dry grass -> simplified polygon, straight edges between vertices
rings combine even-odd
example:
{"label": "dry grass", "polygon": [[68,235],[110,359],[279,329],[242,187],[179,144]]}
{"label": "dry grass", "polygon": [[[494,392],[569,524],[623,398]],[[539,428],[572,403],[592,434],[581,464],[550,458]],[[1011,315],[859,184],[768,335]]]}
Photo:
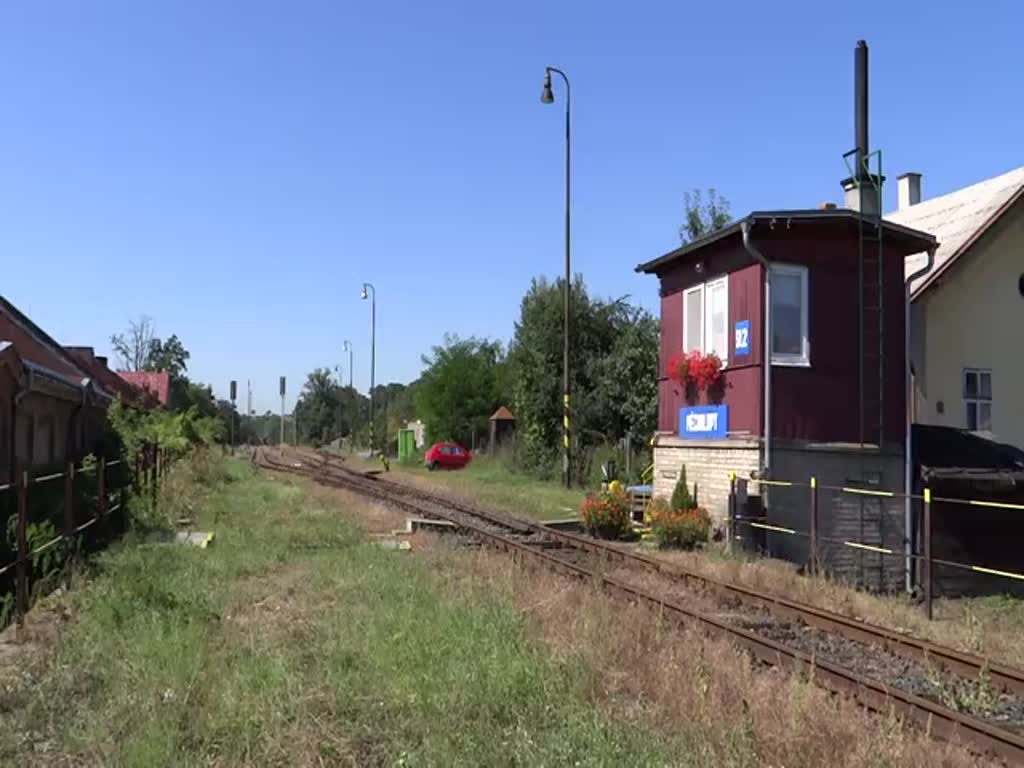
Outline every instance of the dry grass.
{"label": "dry grass", "polygon": [[892,765],[907,766],[969,766],[989,764],[952,745],[937,743],[893,718],[870,715],[850,701],[834,698],[808,680],[753,666],[748,657],[727,641],[705,637],[699,630],[669,627],[663,619],[646,608],[628,605],[550,573],[514,564],[509,558],[485,551],[454,555],[437,548],[424,556],[449,577],[450,589],[457,593],[462,583],[482,580],[510,597],[529,618],[531,625],[557,659],[593,670],[592,695],[615,716],[669,731],[698,746],[700,759],[695,764],[750,766],[816,766],[840,763],[846,768]]}
{"label": "dry grass", "polygon": [[[1014,666],[1024,668],[1024,601],[1002,596],[935,600],[933,622],[926,619],[920,606],[904,595],[872,595],[843,582],[800,575],[792,564],[777,560],[747,556],[727,556],[718,545],[703,551],[693,552],[656,551],[654,555],[717,579],[769,591],[802,602]],[[550,517],[572,517],[563,504],[555,506],[547,494],[547,484],[530,484],[521,477],[514,482],[508,480],[499,472],[485,473],[485,479],[468,472],[430,474],[405,469],[393,474],[393,479],[482,508],[506,513],[535,516],[530,505],[523,502],[534,487],[541,497],[536,503],[551,511]]]}
{"label": "dry grass", "polygon": [[1020,601],[999,597],[936,600],[934,621],[928,622],[920,606],[907,597],[898,595],[879,596],[866,593],[838,581],[800,575],[791,563],[742,555],[730,556],[714,545],[709,550],[693,552],[656,551],[655,556],[716,579],[772,592],[791,599],[983,656],[1019,667],[1024,667],[1024,606]]}
{"label": "dry grass", "polygon": [[[749,657],[726,640],[710,638],[697,629],[672,626],[651,610],[619,601],[547,571],[516,563],[510,557],[484,549],[464,549],[453,539],[424,536],[415,551],[444,579],[451,599],[479,591],[482,584],[511,599],[529,621],[534,633],[559,662],[591,670],[590,697],[612,717],[674,734],[697,749],[691,764],[723,766],[817,766],[841,762],[845,768],[888,766],[978,766],[991,764],[955,746],[936,742],[891,716],[871,715],[852,702],[833,697],[808,679],[753,665]],[[755,561],[756,570],[743,571],[743,562],[718,558],[716,576],[734,579],[739,571],[756,580],[770,570],[778,581],[788,576],[805,585],[811,583],[776,562]],[[716,606],[714,596],[693,596],[687,592],[691,607],[713,610]],[[369,524],[379,513],[365,503],[348,507]],[[668,559],[683,560],[690,566],[708,556],[695,553],[677,553]],[[829,585],[838,594],[870,598],[837,585]],[[327,492],[351,502],[352,495],[333,489]]]}

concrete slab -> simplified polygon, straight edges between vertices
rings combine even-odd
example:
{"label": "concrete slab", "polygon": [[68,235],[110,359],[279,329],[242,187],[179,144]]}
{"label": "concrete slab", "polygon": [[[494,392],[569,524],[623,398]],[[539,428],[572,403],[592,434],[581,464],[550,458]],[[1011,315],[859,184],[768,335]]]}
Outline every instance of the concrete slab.
{"label": "concrete slab", "polygon": [[581,530],[581,520],[577,517],[545,521],[541,522],[541,526],[552,528],[558,530],[563,530],[576,531]]}
{"label": "concrete slab", "polygon": [[411,543],[407,541],[402,541],[391,539],[385,539],[378,542],[380,547],[387,550],[400,551],[410,551],[412,548]]}
{"label": "concrete slab", "polygon": [[408,518],[406,521],[406,529],[400,533],[410,534],[420,531],[440,532],[439,533],[456,531],[457,527],[454,523],[444,520],[425,518]]}

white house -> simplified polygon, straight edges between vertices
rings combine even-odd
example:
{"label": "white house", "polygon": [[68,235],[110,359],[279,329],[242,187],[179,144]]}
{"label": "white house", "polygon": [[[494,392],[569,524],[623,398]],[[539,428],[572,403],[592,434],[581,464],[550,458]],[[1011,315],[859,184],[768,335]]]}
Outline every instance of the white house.
{"label": "white house", "polygon": [[[911,330],[915,396],[911,408],[915,423],[951,426],[984,433],[1000,441],[1024,447],[1024,166],[1009,172],[940,197],[921,201],[921,175],[905,174],[899,178],[899,209],[885,217],[889,221],[933,234],[939,243],[931,270],[912,284]],[[917,272],[926,262],[926,253],[906,259],[906,274]]]}

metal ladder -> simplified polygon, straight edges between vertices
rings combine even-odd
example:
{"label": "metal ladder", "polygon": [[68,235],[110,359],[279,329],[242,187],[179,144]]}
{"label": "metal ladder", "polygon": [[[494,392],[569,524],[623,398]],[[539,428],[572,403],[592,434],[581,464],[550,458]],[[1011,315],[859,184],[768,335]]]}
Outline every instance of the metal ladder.
{"label": "metal ladder", "polygon": [[[858,195],[861,202],[858,218],[858,318],[860,483],[866,487],[877,486],[883,474],[881,454],[885,443],[885,321],[883,244],[882,155],[879,149],[864,156],[863,168],[850,168],[852,177],[859,190]],[[859,502],[859,534],[861,543],[877,546],[885,546],[885,508],[879,498],[862,497]],[[884,555],[860,550],[858,554],[858,582],[868,587],[869,570],[872,576],[877,567],[877,580],[874,585],[881,590],[885,585]],[[875,195],[874,212],[864,213],[864,195]],[[843,156],[849,168],[849,158],[857,155],[855,150]]]}

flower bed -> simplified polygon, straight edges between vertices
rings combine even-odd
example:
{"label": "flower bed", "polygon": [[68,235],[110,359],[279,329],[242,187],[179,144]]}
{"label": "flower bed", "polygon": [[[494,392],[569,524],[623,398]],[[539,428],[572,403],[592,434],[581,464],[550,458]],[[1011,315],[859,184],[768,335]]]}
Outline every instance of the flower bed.
{"label": "flower bed", "polygon": [[580,515],[587,533],[603,538],[620,538],[631,530],[630,505],[629,496],[620,488],[589,494],[581,506]]}
{"label": "flower bed", "polygon": [[652,502],[649,515],[652,532],[659,546],[689,549],[708,541],[711,527],[711,519],[706,509],[699,507],[683,510],[674,510],[662,498]]}

